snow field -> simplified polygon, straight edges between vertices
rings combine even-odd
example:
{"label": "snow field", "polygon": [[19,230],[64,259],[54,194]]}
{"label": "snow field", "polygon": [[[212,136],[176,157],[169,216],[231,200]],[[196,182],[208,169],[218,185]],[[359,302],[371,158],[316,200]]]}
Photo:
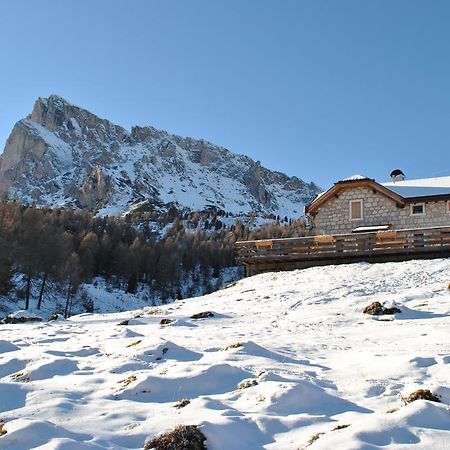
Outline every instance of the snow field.
{"label": "snow field", "polygon": [[[364,263],[259,275],[243,280],[210,295],[155,308],[144,308],[130,312],[107,314],[83,314],[64,321],[0,326],[0,418],[4,421],[7,434],[0,438],[0,448],[5,450],[56,449],[142,449],[145,440],[181,424],[199,425],[206,436],[208,449],[378,449],[446,449],[450,440],[450,341],[448,337],[450,321],[450,259],[369,265]],[[394,316],[373,317],[362,314],[362,309],[374,300],[397,305],[403,312]],[[419,388],[428,389],[441,396],[442,404],[420,400],[403,407],[402,397]],[[191,315],[210,310],[215,317],[192,319]],[[175,407],[183,398],[191,401],[185,407]],[[160,319],[172,319],[170,323],[161,326]]]}

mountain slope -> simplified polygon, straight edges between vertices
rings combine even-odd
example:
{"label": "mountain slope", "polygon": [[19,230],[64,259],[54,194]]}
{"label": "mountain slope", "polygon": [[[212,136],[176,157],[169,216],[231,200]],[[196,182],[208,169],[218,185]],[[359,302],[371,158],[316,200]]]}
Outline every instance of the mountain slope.
{"label": "mountain slope", "polygon": [[[153,309],[145,308],[132,313],[74,316],[70,320],[28,325],[1,325],[0,358],[0,410],[7,434],[0,438],[0,448],[5,450],[54,449],[141,449],[145,440],[181,424],[199,425],[207,438],[208,450],[303,449],[446,449],[450,438],[450,347],[448,332],[450,322],[449,259],[379,264],[359,264],[311,268],[301,271],[264,274],[242,280],[233,286],[210,295]],[[394,303],[403,311],[395,315],[375,317],[362,314],[362,308],[374,301]],[[401,398],[421,387],[441,396],[442,404],[420,400],[404,406]],[[214,317],[194,319],[193,314],[212,310]],[[186,406],[174,407],[182,398],[191,401]],[[313,435],[318,438],[308,447]],[[128,324],[117,325],[128,318]],[[168,325],[159,324],[165,318]]]}
{"label": "mountain slope", "polygon": [[131,132],[72,104],[57,96],[37,99],[31,115],[16,124],[8,140],[0,160],[0,193],[9,192],[10,197],[40,205],[57,206],[67,205],[104,214],[119,214],[137,205],[143,208],[143,202],[151,207],[174,205],[200,211],[212,207],[235,213],[259,212],[294,217],[302,215],[304,204],[312,199],[320,190],[315,184],[268,170],[246,156],[236,155],[225,149],[205,141],[179,137],[150,127],[133,127]]}

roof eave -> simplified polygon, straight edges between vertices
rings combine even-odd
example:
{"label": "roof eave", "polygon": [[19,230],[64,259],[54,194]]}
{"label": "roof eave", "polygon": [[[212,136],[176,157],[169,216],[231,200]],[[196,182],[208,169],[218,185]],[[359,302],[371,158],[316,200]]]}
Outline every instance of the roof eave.
{"label": "roof eave", "polygon": [[446,194],[444,194],[430,195],[424,196],[406,197],[404,199],[405,202],[410,203],[426,202],[435,201],[441,201],[450,200],[450,193]]}

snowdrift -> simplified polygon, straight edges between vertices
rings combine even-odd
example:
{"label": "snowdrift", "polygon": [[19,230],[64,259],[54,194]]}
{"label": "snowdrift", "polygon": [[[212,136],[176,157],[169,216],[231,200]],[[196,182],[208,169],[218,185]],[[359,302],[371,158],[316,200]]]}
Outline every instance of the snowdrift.
{"label": "snowdrift", "polygon": [[[292,272],[263,274],[243,280],[230,287],[206,296],[156,308],[144,308],[131,312],[108,314],[85,314],[63,321],[0,325],[0,415],[5,433],[0,439],[0,448],[6,450],[53,449],[142,449],[146,440],[181,425],[197,425],[207,438],[205,444],[208,449],[244,450],[249,449],[430,449],[447,448],[450,441],[450,341],[447,336],[450,325],[450,259],[369,265],[362,264],[322,267]],[[375,301],[398,308],[403,312],[392,315],[372,316],[361,313],[364,307]],[[442,402],[419,400],[406,405],[402,399],[417,389],[430,389]],[[202,319],[192,319],[193,314],[213,312]]]}

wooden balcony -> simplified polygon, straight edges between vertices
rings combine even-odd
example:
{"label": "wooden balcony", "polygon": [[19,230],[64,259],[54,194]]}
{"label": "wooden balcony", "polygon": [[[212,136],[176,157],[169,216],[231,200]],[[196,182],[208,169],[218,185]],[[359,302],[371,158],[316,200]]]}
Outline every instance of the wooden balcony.
{"label": "wooden balcony", "polygon": [[289,270],[323,265],[351,263],[364,261],[371,262],[377,262],[400,261],[414,259],[430,259],[450,256],[450,226],[413,229],[392,230],[349,234],[314,236],[295,238],[272,239],[236,242],[237,260],[246,266],[246,275],[270,271]]}

